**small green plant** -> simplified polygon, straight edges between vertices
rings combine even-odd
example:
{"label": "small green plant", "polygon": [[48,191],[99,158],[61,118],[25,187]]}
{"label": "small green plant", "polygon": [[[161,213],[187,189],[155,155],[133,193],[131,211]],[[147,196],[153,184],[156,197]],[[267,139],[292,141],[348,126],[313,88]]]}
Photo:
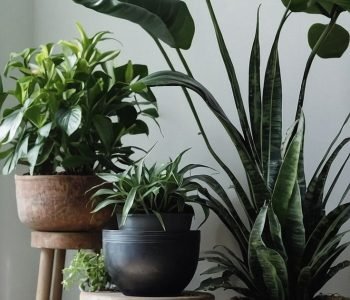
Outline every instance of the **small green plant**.
{"label": "small green plant", "polygon": [[[61,41],[55,44],[47,44],[37,48],[26,49],[20,53],[13,53],[6,67],[5,76],[10,76],[16,83],[15,88],[5,93],[0,84],[0,109],[2,109],[2,117],[0,121],[0,145],[2,149],[0,159],[4,161],[3,173],[8,174],[19,164],[28,165],[31,174],[53,174],[62,170],[67,174],[75,174],[88,175],[101,172],[106,168],[119,171],[132,163],[129,158],[134,148],[122,146],[122,137],[128,134],[148,134],[148,127],[140,117],[145,116],[154,118],[158,116],[154,96],[150,93],[145,93],[142,97],[146,100],[140,101],[126,88],[133,80],[146,76],[148,71],[145,65],[134,65],[130,62],[124,66],[115,67],[114,62],[120,51],[101,51],[97,48],[101,42],[111,39],[108,32],[104,31],[89,37],[78,23],[80,38],[73,41]],[[13,96],[17,101],[5,102],[6,94]]]}
{"label": "small green plant", "polygon": [[155,214],[164,228],[161,215],[163,213],[183,213],[189,211],[193,214],[193,208],[185,203],[190,202],[197,202],[197,191],[201,186],[197,181],[201,181],[206,182],[212,186],[216,183],[214,179],[207,175],[185,175],[189,172],[197,168],[206,166],[191,164],[180,168],[180,163],[185,150],[175,160],[171,160],[167,163],[160,166],[154,164],[150,168],[145,165],[145,157],[122,173],[116,174],[107,173],[97,175],[105,181],[104,185],[112,185],[112,187],[99,189],[92,197],[94,199],[100,199],[96,206],[94,213],[109,205],[114,205],[114,211],[121,212],[122,216],[121,225],[124,225],[128,215],[131,213],[138,213]]}
{"label": "small green plant", "polygon": [[64,279],[62,283],[65,289],[70,289],[74,285],[78,284],[81,290],[88,292],[93,292],[107,290],[114,290],[117,288],[110,283],[110,277],[105,269],[104,262],[104,258],[102,254],[84,251],[78,251],[75,255],[68,268],[65,268],[63,271]]}

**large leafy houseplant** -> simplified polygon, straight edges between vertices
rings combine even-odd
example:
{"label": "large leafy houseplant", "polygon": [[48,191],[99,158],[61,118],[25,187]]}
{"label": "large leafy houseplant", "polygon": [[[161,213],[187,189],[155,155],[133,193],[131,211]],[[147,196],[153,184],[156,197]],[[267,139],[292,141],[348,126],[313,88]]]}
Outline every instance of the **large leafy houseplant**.
{"label": "large leafy houseplant", "polygon": [[[205,274],[220,273],[204,281],[201,287],[210,290],[221,288],[236,290],[245,299],[259,299],[274,300],[287,299],[306,300],[313,299],[319,290],[339,271],[350,265],[348,260],[336,263],[336,260],[349,244],[341,241],[346,233],[341,228],[350,217],[350,203],[343,203],[350,188],[346,189],[337,206],[331,212],[326,212],[326,205],[331,198],[334,188],[350,156],[344,161],[327,191],[325,187],[332,164],[350,139],[338,140],[345,125],[349,119],[349,115],[320,162],[310,182],[306,183],[304,173],[304,157],[303,153],[305,125],[302,112],[308,75],[316,55],[326,58],[341,56],[349,45],[349,33],[336,23],[340,13],[349,11],[349,1],[335,0],[282,0],[287,8],[276,34],[266,68],[263,87],[261,85],[259,32],[258,25],[251,55],[249,70],[249,113],[245,110],[234,66],[232,62],[210,0],[206,2],[215,31],[220,51],[227,71],[238,113],[241,130],[234,126],[212,94],[202,85],[193,78],[191,71],[181,52],[180,45],[167,43],[176,50],[188,74],[174,72],[174,67],[158,39],[164,41],[146,16],[151,13],[160,24],[170,20],[176,24],[177,14],[166,14],[161,1],[119,1],[73,0],[97,11],[119,17],[115,12],[125,5],[135,12],[140,12],[140,24],[156,41],[172,70],[155,73],[130,86],[135,91],[143,91],[152,86],[180,86],[194,91],[199,94],[221,123],[239,154],[248,179],[249,192],[247,193],[229,166],[224,163],[212,147],[192,103],[191,97],[185,90],[185,94],[210,152],[231,180],[243,210],[242,216],[222,190],[214,195],[201,188],[201,204],[213,210],[225,224],[238,244],[240,254],[224,247],[209,252],[206,257],[208,261],[217,264]],[[295,122],[282,143],[282,87],[278,48],[279,38],[284,24],[292,11],[323,14],[331,19],[327,25],[316,24],[311,27],[309,33],[309,43],[312,49],[305,69],[296,110]],[[166,1],[172,8],[185,3],[181,1]],[[125,12],[122,17],[131,20]],[[188,10],[181,15],[188,17]]]}
{"label": "large leafy houseplant", "polygon": [[134,65],[130,62],[125,65],[117,67],[113,64],[120,51],[102,51],[98,48],[104,40],[111,39],[108,32],[99,32],[90,38],[81,27],[78,23],[80,38],[73,41],[61,41],[55,44],[47,44],[37,48],[26,49],[20,53],[12,53],[4,74],[15,80],[15,88],[7,93],[16,99],[16,103],[9,101],[5,103],[6,93],[2,94],[1,100],[2,116],[0,127],[0,143],[3,150],[0,156],[4,162],[3,173],[7,174],[14,170],[17,164],[29,165],[30,174],[53,174],[63,171],[67,174],[91,175],[106,168],[118,171],[131,163],[130,157],[134,149],[122,145],[122,138],[127,134],[148,134],[148,127],[140,117],[145,116],[157,117],[155,99],[150,92],[143,94],[144,101],[140,101],[126,87],[136,78],[141,78],[147,75],[147,67],[143,65]]}

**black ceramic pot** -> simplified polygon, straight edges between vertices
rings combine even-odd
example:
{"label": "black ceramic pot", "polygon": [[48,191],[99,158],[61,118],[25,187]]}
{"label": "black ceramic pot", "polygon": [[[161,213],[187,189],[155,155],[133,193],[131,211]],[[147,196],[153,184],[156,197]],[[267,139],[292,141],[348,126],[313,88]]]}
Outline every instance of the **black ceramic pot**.
{"label": "black ceramic pot", "polygon": [[200,231],[172,232],[152,232],[132,230],[103,230],[103,245],[106,267],[113,281],[118,287],[122,293],[128,296],[146,296],[150,297],[173,296],[179,295],[186,287],[193,277],[196,270],[199,256],[200,238]]}
{"label": "black ceramic pot", "polygon": [[[121,216],[118,214],[117,218],[120,230],[137,231],[164,231],[164,230],[158,218],[153,214],[133,214],[128,216],[124,225],[125,226],[120,225]],[[194,214],[192,213],[177,214],[171,213],[166,213],[161,215],[164,225],[167,232],[182,232],[190,230],[192,221]]]}

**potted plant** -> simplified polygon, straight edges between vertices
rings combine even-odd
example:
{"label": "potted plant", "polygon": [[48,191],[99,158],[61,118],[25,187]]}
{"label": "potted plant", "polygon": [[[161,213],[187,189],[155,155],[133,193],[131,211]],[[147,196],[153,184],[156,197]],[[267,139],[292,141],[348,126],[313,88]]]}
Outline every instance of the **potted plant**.
{"label": "potted plant", "polygon": [[[214,290],[218,288],[231,289],[242,295],[241,299],[256,299],[277,300],[284,299],[309,300],[315,298],[321,287],[341,270],[350,265],[348,259],[336,264],[336,260],[349,244],[341,241],[345,234],[341,227],[350,217],[350,203],[343,203],[350,188],[346,189],[337,206],[328,213],[325,208],[332,196],[332,192],[349,158],[344,161],[326,192],[326,182],[333,162],[350,139],[338,140],[340,134],[349,119],[349,115],[318,166],[310,182],[306,184],[304,173],[304,118],[302,112],[308,76],[313,62],[317,55],[324,58],[340,57],[349,46],[349,33],[336,23],[340,14],[350,9],[348,1],[329,0],[305,1],[283,1],[287,8],[277,32],[268,61],[264,79],[264,86],[261,85],[259,30],[258,26],[252,50],[249,68],[249,113],[245,108],[234,66],[232,62],[211,1],[205,0],[214,27],[219,47],[229,79],[239,118],[241,131],[234,125],[214,97],[205,87],[195,80],[179,46],[163,37],[172,34],[166,20],[176,20],[178,11],[174,9],[173,18],[164,18],[165,13],[158,1],[119,1],[73,0],[97,11],[137,22],[131,16],[131,10],[144,12],[138,23],[154,38],[173,71],[174,67],[159,39],[177,50],[187,74],[167,71],[153,74],[131,86],[134,91],[143,91],[152,86],[179,86],[190,89],[198,93],[221,123],[239,154],[247,176],[250,193],[247,193],[233,172],[213,149],[204,131],[199,117],[193,106],[191,96],[185,90],[185,96],[190,104],[202,135],[210,152],[231,180],[243,209],[244,216],[240,215],[232,204],[225,201],[227,195],[222,194],[214,196],[204,189],[200,191],[202,195],[200,202],[213,210],[229,229],[239,248],[239,254],[224,246],[209,252],[206,256],[208,261],[217,264],[204,274],[218,274],[207,279],[201,284],[202,289]],[[297,104],[295,121],[282,144],[282,85],[278,48],[279,39],[284,24],[292,12],[301,12],[321,14],[329,18],[329,24],[315,24],[309,30],[309,43],[312,49],[306,65]],[[146,15],[156,15],[157,26],[150,22]],[[185,5],[182,1],[167,1],[174,7]],[[184,24],[180,32],[193,33],[192,25],[187,32]],[[128,4],[130,8],[127,13],[120,8]],[[181,14],[186,16],[188,11],[183,10]],[[330,299],[334,296],[321,296]],[[159,32],[160,24],[163,30]]]}
{"label": "potted plant", "polygon": [[97,204],[95,212],[112,204],[119,220],[119,230],[103,230],[103,247],[107,270],[113,281],[124,295],[139,296],[170,296],[179,295],[189,283],[194,274],[198,263],[200,240],[200,232],[196,230],[191,231],[191,224],[194,214],[193,209],[188,203],[197,201],[197,191],[200,185],[197,181],[210,182],[210,176],[198,175],[187,175],[190,171],[202,166],[192,164],[179,168],[183,152],[174,160],[160,166],[154,165],[150,167],[145,166],[144,158],[129,168],[125,172],[117,174],[98,174],[110,187],[100,189],[93,195]]}
{"label": "potted plant", "polygon": [[[122,145],[122,138],[128,134],[148,134],[148,128],[141,116],[157,117],[157,112],[154,98],[151,92],[143,95],[144,101],[137,100],[136,96],[125,87],[136,78],[144,77],[147,73],[147,67],[143,65],[134,65],[130,62],[117,68],[113,64],[120,51],[102,51],[98,48],[101,42],[110,38],[108,32],[100,32],[89,38],[79,24],[80,39],[72,41],[62,41],[12,54],[4,73],[14,79],[16,84],[15,88],[5,93],[1,88],[1,100],[2,118],[0,124],[1,159],[3,163],[3,174],[9,174],[19,165],[28,166],[30,175],[16,176],[16,191],[18,211],[20,220],[34,230],[49,231],[84,231],[99,228],[110,218],[110,211],[104,210],[92,217],[91,208],[87,204],[90,196],[84,194],[87,190],[101,181],[94,174],[108,168],[119,172],[131,163],[130,156],[133,152],[133,147]],[[5,101],[6,95],[11,95],[16,101]]]}

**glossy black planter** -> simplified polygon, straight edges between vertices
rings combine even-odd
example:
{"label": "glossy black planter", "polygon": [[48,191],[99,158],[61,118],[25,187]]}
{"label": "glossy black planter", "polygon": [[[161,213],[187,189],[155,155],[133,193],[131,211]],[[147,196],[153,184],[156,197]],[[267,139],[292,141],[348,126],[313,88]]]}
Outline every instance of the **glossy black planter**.
{"label": "glossy black planter", "polygon": [[106,267],[113,281],[118,287],[122,293],[128,296],[147,296],[151,297],[170,296],[175,296],[180,294],[184,290],[191,280],[196,270],[199,256],[200,238],[200,231],[172,232],[157,232],[118,230],[103,230],[103,245]]}

